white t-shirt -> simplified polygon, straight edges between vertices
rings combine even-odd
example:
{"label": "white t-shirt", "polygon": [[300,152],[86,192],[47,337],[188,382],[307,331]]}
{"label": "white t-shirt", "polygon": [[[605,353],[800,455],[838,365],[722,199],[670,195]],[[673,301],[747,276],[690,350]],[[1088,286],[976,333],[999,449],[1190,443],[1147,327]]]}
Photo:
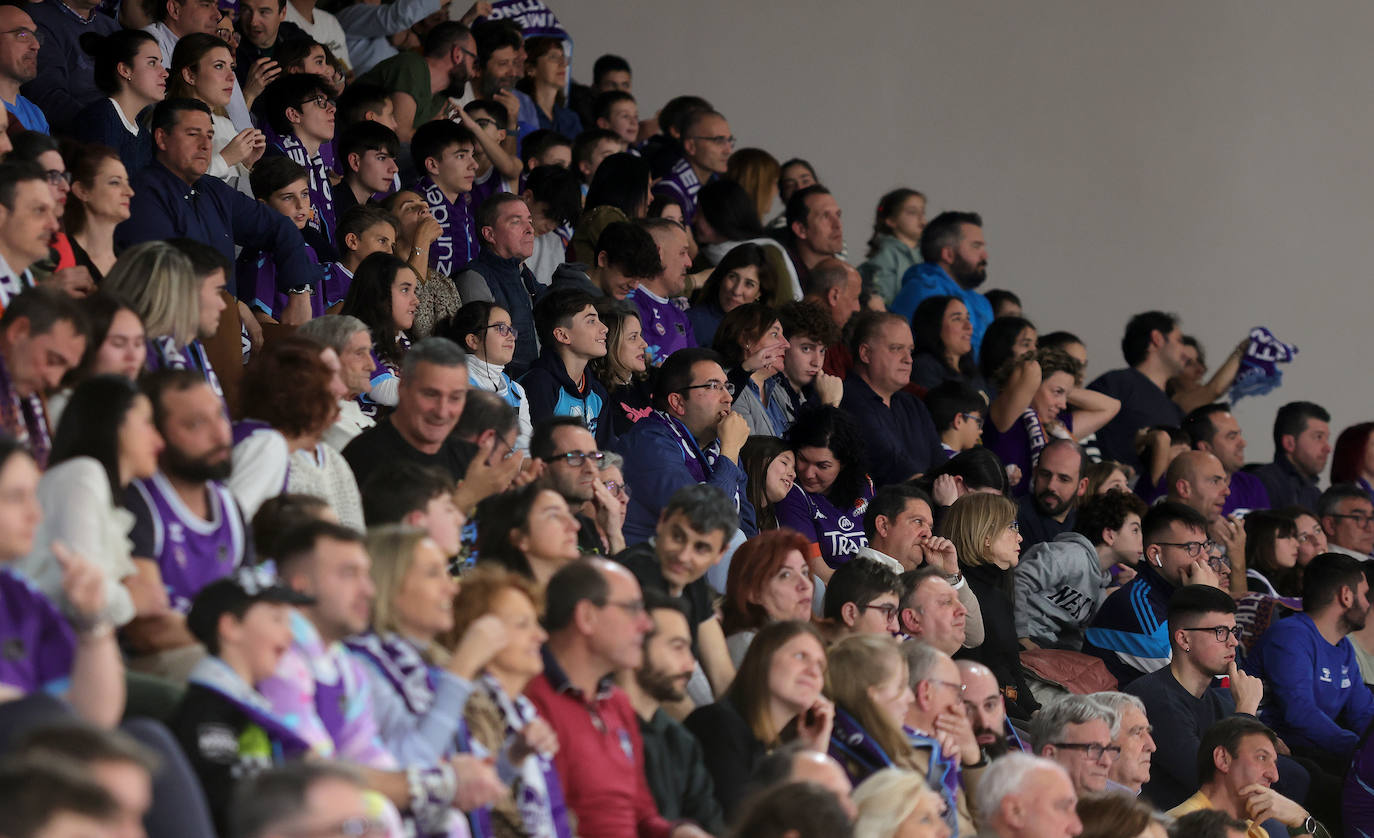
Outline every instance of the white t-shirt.
{"label": "white t-shirt", "polygon": [[335,16],[318,8],[313,9],[314,23],[309,22],[296,8],[293,2],[287,0],[284,19],[297,25],[315,40],[328,48],[333,56],[351,68],[352,64],[348,53],[345,34],[341,25]]}

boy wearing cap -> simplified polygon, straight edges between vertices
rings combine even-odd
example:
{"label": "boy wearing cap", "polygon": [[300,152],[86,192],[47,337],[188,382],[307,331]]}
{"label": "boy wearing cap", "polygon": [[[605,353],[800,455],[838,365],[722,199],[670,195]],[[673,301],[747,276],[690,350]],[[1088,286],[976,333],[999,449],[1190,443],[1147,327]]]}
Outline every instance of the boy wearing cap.
{"label": "boy wearing cap", "polygon": [[309,750],[308,744],[281,719],[272,714],[271,705],[255,686],[273,674],[291,641],[290,605],[313,604],[315,599],[280,585],[271,566],[246,566],[205,586],[194,598],[186,620],[188,630],[209,652],[192,670],[186,692],[168,725],[189,759],[205,792],[218,832],[227,834],[229,807],[235,783],[288,758],[299,757]]}

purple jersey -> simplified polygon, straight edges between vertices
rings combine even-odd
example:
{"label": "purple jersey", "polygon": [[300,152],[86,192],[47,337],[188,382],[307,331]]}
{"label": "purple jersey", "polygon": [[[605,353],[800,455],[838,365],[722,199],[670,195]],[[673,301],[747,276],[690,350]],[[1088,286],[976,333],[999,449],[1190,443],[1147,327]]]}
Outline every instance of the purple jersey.
{"label": "purple jersey", "polygon": [[309,155],[303,144],[292,134],[281,138],[277,149],[282,154],[307,170],[311,202],[315,212],[310,225],[322,234],[328,241],[332,242],[337,221],[335,215],[329,171],[333,167],[334,147],[332,143],[323,143],[314,155]]}
{"label": "purple jersey", "polygon": [[207,521],[195,516],[184,504],[164,475],[159,472],[152,479],[134,481],[125,496],[125,504],[136,518],[130,536],[133,543],[133,555],[151,559],[157,563],[174,610],[186,614],[196,594],[206,585],[229,574],[242,563],[245,553],[245,528],[240,511],[228,488],[214,481],[206,483],[211,518]]}
{"label": "purple jersey", "polygon": [[681,205],[684,216],[684,223],[690,226],[695,216],[697,204],[697,195],[702,185],[690,163],[683,157],[670,169],[667,175],[655,184],[652,189],[653,194],[660,195],[673,199]]}
{"label": "purple jersey", "polygon": [[492,165],[485,174],[477,177],[474,181],[471,193],[471,206],[475,209],[481,206],[487,199],[496,194],[509,191],[506,187],[500,172]]}
{"label": "purple jersey", "polygon": [[[236,289],[239,298],[253,309],[264,313],[279,322],[292,296],[279,288],[276,276],[277,268],[272,253],[265,251],[252,251],[244,249],[236,261]],[[313,290],[311,294],[311,318],[324,315],[326,306],[323,288],[325,274],[312,247],[306,243],[305,248],[309,260],[318,270],[317,275],[291,284],[309,285]]]}
{"label": "purple jersey", "polygon": [[161,369],[191,369],[202,373],[215,393],[223,400],[224,394],[221,384],[211,365],[208,355],[199,340],[194,340],[185,347],[178,347],[172,337],[149,337],[147,341],[146,368],[150,371]]}
{"label": "purple jersey", "polygon": [[[374,389],[383,383],[400,377],[400,365],[380,356],[374,344],[371,355],[374,364],[374,368],[370,380],[370,389]],[[380,405],[369,398],[368,394],[364,393],[357,397],[360,406],[364,415],[375,419],[379,414]],[[402,357],[410,347],[411,341],[404,333],[397,333],[397,343]]]}
{"label": "purple jersey", "polygon": [[331,262],[324,266],[323,295],[323,304],[325,309],[330,308],[344,300],[353,279],[353,274],[339,262]]}
{"label": "purple jersey", "polygon": [[413,189],[425,199],[435,220],[441,225],[442,232],[431,247],[429,260],[431,269],[450,277],[455,276],[478,252],[480,240],[477,233],[471,193],[460,194],[455,202],[450,202],[442,190],[430,177],[426,176],[416,183]]}
{"label": "purple jersey", "polygon": [[648,345],[647,349],[653,366],[658,367],[671,353],[681,349],[697,346],[693,330],[680,300],[664,300],[641,286],[630,293],[626,300],[632,300],[639,312],[642,325],[642,334]]}
{"label": "purple jersey", "polygon": [[38,692],[61,693],[66,691],[75,652],[75,635],[69,624],[46,597],[21,576],[7,568],[0,568],[0,685],[15,688],[26,694]]}

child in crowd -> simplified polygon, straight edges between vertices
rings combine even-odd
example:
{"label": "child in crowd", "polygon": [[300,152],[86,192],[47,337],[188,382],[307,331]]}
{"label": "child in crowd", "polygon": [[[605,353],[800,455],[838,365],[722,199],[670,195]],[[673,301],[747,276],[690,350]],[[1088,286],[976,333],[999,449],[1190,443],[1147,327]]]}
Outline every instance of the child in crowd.
{"label": "child in crowd", "polygon": [[981,395],[966,384],[959,381],[946,381],[927,391],[923,400],[940,435],[942,448],[949,457],[981,444],[982,432],[987,407]]}
{"label": "child in crowd", "polygon": [[[271,252],[243,250],[236,265],[236,286],[239,299],[246,303],[261,322],[279,323],[292,294],[307,294],[311,295],[311,317],[317,317],[325,313],[324,274],[322,268],[314,277],[296,277],[293,285],[284,291],[279,288],[276,263]],[[312,192],[309,186],[309,175],[305,169],[287,157],[272,157],[259,162],[250,174],[250,183],[254,196],[262,203],[291,220],[298,230],[304,230],[312,220]],[[308,241],[305,246],[311,262],[318,267],[318,257]]]}
{"label": "child in crowd", "polygon": [[[397,158],[400,152],[400,143],[394,131],[380,122],[365,120],[349,127],[341,132],[337,145],[339,166],[342,182],[333,190],[336,218],[340,219],[351,208],[385,196],[397,188]],[[339,234],[335,228],[333,240],[337,243]]]}
{"label": "child in crowd", "polygon": [[477,254],[480,245],[475,218],[476,207],[471,195],[477,171],[477,163],[474,156],[477,141],[471,131],[450,121],[433,121],[416,130],[410,145],[413,163],[423,174],[414,188],[426,201],[436,222],[443,231],[430,247],[429,257],[430,268],[452,277]]}
{"label": "child in crowd", "polygon": [[313,74],[288,74],[271,83],[260,97],[257,107],[276,136],[269,137],[268,154],[286,156],[307,170],[311,200],[316,212],[309,225],[331,243],[336,220],[330,174],[337,166],[334,157],[335,120],[336,106],[333,92],[320,77]]}
{"label": "child in crowd", "polygon": [[597,314],[595,297],[579,291],[561,289],[549,292],[535,307],[536,328],[543,348],[540,355],[520,381],[528,396],[531,416],[575,416],[583,419],[603,450],[610,448],[614,439],[606,391],[594,375],[588,374],[587,366],[592,359],[606,356],[608,331]]}
{"label": "child in crowd", "polygon": [[363,260],[374,253],[392,253],[397,237],[397,220],[386,210],[374,205],[360,205],[352,208],[342,215],[336,232],[339,245],[339,260],[325,266],[324,295],[324,307],[329,314],[338,313],[346,296],[355,274]]}

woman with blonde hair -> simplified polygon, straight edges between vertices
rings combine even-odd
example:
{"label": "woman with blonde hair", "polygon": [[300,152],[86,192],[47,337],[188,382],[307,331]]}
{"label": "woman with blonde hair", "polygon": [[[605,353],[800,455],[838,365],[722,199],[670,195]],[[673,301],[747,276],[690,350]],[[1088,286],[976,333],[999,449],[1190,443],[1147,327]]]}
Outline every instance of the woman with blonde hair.
{"label": "woman with blonde hair", "polygon": [[478,757],[500,757],[517,772],[507,792],[490,808],[475,814],[483,834],[499,838],[533,836],[540,838],[567,838],[572,835],[560,777],[552,759],[558,748],[557,736],[523,693],[526,685],[543,671],[542,646],[547,637],[538,620],[542,598],[534,584],[521,575],[489,563],[465,572],[454,605],[453,638],[462,637],[480,618],[500,619],[506,641],[475,678],[474,688],[464,712],[473,752]]}
{"label": "woman with blonde hair", "polygon": [[1016,504],[1001,494],[972,493],[962,496],[952,504],[940,525],[939,534],[952,542],[958,555],[960,568],[982,611],[985,634],[983,643],[960,654],[984,664],[996,675],[1007,702],[1007,712],[1015,718],[1026,719],[1039,707],[1024,679],[1019,656],[1020,645],[1015,626],[1013,607],[1015,601],[1013,568],[1018,564],[1021,541]]}
{"label": "woman with blonde hair", "polygon": [[948,838],[952,833],[942,814],[945,804],[939,794],[929,786],[920,774],[896,768],[885,768],[871,775],[853,791],[853,800],[859,812],[854,824],[854,838]]}
{"label": "woman with blonde hair", "polygon": [[828,752],[844,768],[852,783],[857,785],[875,772],[887,767],[895,767],[919,770],[914,751],[903,730],[904,721],[913,699],[906,659],[894,638],[879,635],[854,634],[836,643],[828,652],[829,684],[827,695],[835,703],[835,719]]}
{"label": "woman with blonde hair", "polygon": [[767,218],[778,195],[778,182],[781,169],[778,161],[769,153],[762,149],[749,147],[734,151],[728,159],[725,179],[735,181],[748,192],[757,208],[759,219]]}
{"label": "woman with blonde hair", "polygon": [[461,732],[462,714],[472,689],[472,680],[501,646],[505,633],[499,617],[489,616],[472,622],[451,655],[437,640],[454,629],[453,602],[458,585],[449,575],[447,558],[423,529],[401,525],[387,525],[369,530],[366,540],[375,594],[371,629],[347,641],[348,649],[364,662],[374,706],[374,716],[381,741],[403,767],[430,765],[466,749]]}

